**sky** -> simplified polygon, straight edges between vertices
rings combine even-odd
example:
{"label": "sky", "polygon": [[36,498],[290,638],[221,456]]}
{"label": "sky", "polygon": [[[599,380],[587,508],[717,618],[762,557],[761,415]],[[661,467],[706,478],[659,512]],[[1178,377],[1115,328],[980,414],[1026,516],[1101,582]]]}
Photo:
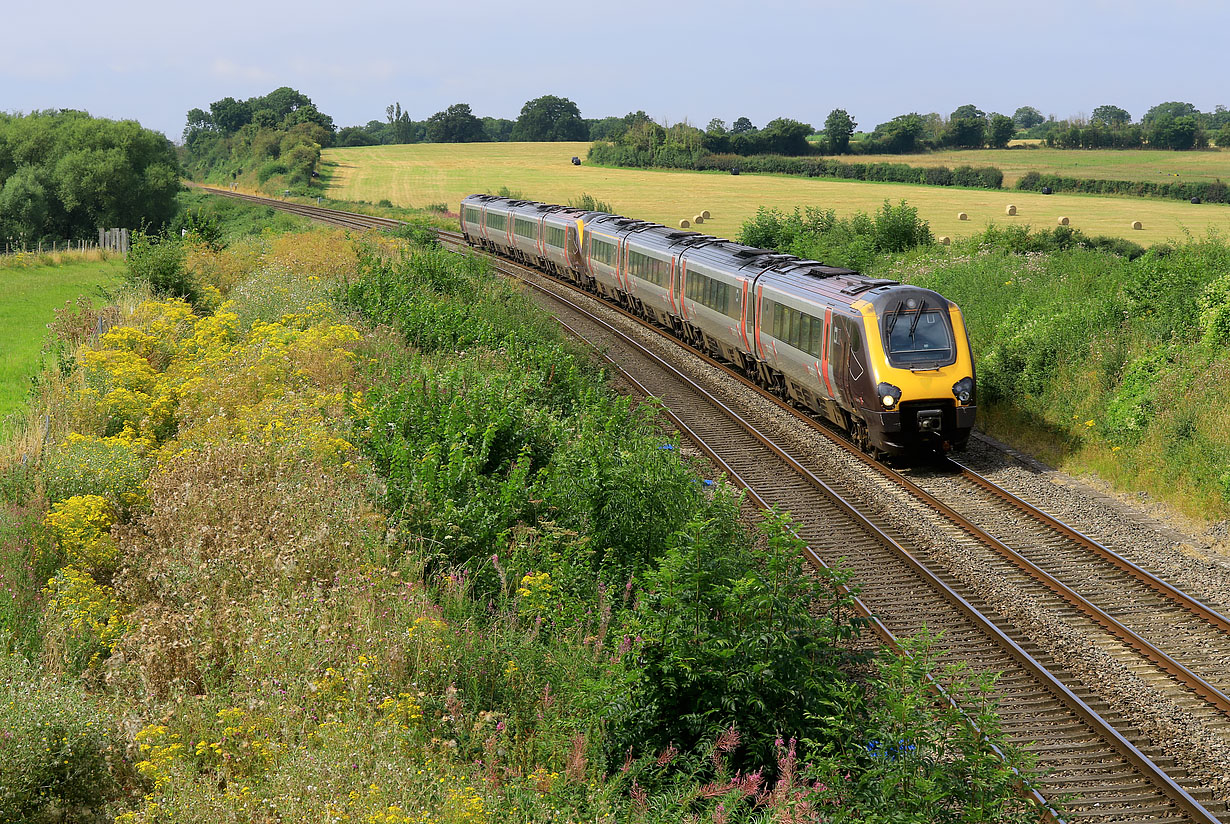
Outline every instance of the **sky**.
{"label": "sky", "polygon": [[525,101],[550,93],[568,98],[591,118],[643,110],[659,121],[684,121],[703,127],[715,116],[729,124],[742,115],[758,126],[783,115],[821,127],[831,109],[845,108],[864,131],[907,111],[950,113],[963,103],[1010,115],[1025,104],[1062,119],[1111,103],[1139,118],[1155,103],[1180,99],[1206,111],[1230,102],[1230,86],[1223,79],[1230,5],[1222,0],[1060,0],[1056,2],[981,0],[803,2],[692,0],[682,2],[455,0],[429,2],[215,0],[196,3],[134,1],[33,3],[3,0],[3,45],[0,49],[0,112],[73,107],[100,117],[134,119],[179,141],[188,110],[228,96],[243,100],[288,85],[305,94],[340,127],[384,119],[386,106],[396,101],[417,121],[458,102],[469,103],[476,115],[515,119]]}

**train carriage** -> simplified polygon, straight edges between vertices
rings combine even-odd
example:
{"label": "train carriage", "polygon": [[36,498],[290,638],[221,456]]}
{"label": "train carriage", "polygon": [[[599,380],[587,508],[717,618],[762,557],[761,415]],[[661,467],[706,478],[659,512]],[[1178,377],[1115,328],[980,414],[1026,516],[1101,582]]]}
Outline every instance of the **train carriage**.
{"label": "train carriage", "polygon": [[676,281],[676,297],[679,303],[680,319],[694,344],[741,367],[745,364],[751,348],[744,308],[750,293],[752,276],[742,271],[740,259],[733,252],[744,247],[706,235],[683,240],[687,247],[678,254],[680,278]]}
{"label": "train carriage", "polygon": [[675,292],[675,283],[678,279],[677,254],[679,240],[695,233],[673,231],[656,224],[650,224],[630,233],[625,242],[623,265],[629,290],[629,296],[635,310],[644,317],[668,329],[675,329],[678,325],[679,310]]}

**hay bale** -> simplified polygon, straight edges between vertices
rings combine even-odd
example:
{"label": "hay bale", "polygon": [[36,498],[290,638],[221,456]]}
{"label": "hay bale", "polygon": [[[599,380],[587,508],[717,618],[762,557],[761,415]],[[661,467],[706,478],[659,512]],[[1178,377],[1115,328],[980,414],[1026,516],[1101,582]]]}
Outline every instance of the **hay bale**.
{"label": "hay bale", "polygon": [[684,229],[689,228],[691,224],[687,219],[679,220],[679,228]]}
{"label": "hay bale", "polygon": [[711,218],[711,214],[709,210],[705,209],[707,210],[702,210],[701,215],[706,220]]}
{"label": "hay bale", "polygon": [[1067,226],[1070,222],[1069,218],[1065,216],[1060,216],[1058,219],[1058,224],[1062,226]]}
{"label": "hay bale", "polygon": [[964,212],[958,212],[958,220],[963,221],[968,220],[968,215]]}
{"label": "hay bale", "polygon": [[693,223],[697,225],[703,224],[705,219],[703,214],[697,214],[693,219]]}
{"label": "hay bale", "polygon": [[946,236],[938,236],[938,242],[942,245],[950,245],[951,241],[950,237]]}
{"label": "hay bale", "polygon": [[1014,205],[1008,205],[1006,208],[1006,214],[1009,216],[1015,216],[1017,213],[1017,207]]}
{"label": "hay bale", "polygon": [[1133,221],[1130,227],[1134,230],[1143,230],[1143,225],[1141,221]]}

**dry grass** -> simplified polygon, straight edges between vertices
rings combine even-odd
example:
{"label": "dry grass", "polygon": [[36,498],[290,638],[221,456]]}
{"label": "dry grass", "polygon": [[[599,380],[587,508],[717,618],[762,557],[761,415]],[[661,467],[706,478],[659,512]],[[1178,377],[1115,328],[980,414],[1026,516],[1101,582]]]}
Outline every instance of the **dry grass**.
{"label": "dry grass", "polygon": [[[399,206],[419,206],[444,200],[454,210],[463,196],[476,192],[494,192],[504,185],[537,200],[564,203],[584,191],[610,203],[620,213],[673,226],[707,207],[716,216],[705,221],[705,232],[732,238],[761,205],[789,211],[802,204],[831,208],[844,217],[856,211],[873,212],[887,199],[895,202],[904,199],[916,207],[935,233],[954,237],[969,236],[992,222],[1050,228],[1061,214],[1070,216],[1073,226],[1089,234],[1127,237],[1145,245],[1180,238],[1187,232],[1202,236],[1209,225],[1230,231],[1230,207],[1214,204],[1200,205],[1162,200],[956,189],[902,184],[849,182],[770,175],[701,173],[682,171],[614,169],[571,165],[570,157],[587,153],[588,143],[484,143],[480,144],[431,144],[333,149],[324,152],[330,197],[375,201],[386,198]],[[1133,219],[1145,222],[1143,232],[1128,229]],[[1016,216],[1004,214],[1009,202],[1019,207]],[[961,162],[987,162],[971,155]],[[968,221],[958,221],[957,212],[967,212]],[[944,155],[926,156],[938,163]]]}

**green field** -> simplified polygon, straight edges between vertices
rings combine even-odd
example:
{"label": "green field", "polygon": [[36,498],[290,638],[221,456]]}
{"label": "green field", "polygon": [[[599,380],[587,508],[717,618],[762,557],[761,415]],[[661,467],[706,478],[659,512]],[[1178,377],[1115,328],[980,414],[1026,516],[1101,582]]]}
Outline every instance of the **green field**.
{"label": "green field", "polygon": [[48,324],[54,320],[54,310],[82,295],[96,294],[97,286],[110,287],[120,282],[124,268],[123,260],[117,258],[106,261],[94,260],[67,263],[0,267],[0,276],[5,286],[0,298],[0,327],[3,331],[3,345],[0,349],[0,427],[20,408],[30,386],[29,379],[38,369]]}
{"label": "green field", "polygon": [[[444,201],[455,212],[462,197],[475,192],[494,192],[504,186],[540,201],[564,203],[584,192],[609,202],[620,213],[673,226],[707,209],[713,214],[704,231],[732,238],[761,205],[786,210],[805,204],[832,209],[844,216],[857,211],[872,212],[886,200],[908,200],[938,235],[961,237],[977,232],[991,222],[1049,228],[1066,215],[1073,226],[1089,234],[1121,236],[1146,245],[1181,238],[1187,232],[1203,236],[1208,226],[1230,231],[1230,206],[1215,204],[1193,205],[1180,201],[961,189],[886,183],[845,182],[774,175],[733,175],[679,171],[618,169],[570,165],[571,156],[585,156],[589,143],[475,143],[471,144],[421,144],[324,150],[322,169],[329,195],[338,199],[378,201],[384,198],[399,206],[423,206]],[[994,154],[1030,157],[1057,154],[1087,159],[1131,154],[1202,158],[1230,158],[1230,153],[1108,152],[1049,152],[1042,150],[1005,150],[1001,152],[959,153],[971,163],[991,162],[977,159]],[[1015,218],[1004,214],[1009,203],[1018,207]],[[929,155],[936,163],[955,155]],[[1143,223],[1143,231],[1129,228],[1137,219]],[[969,220],[957,220],[962,211]]]}

